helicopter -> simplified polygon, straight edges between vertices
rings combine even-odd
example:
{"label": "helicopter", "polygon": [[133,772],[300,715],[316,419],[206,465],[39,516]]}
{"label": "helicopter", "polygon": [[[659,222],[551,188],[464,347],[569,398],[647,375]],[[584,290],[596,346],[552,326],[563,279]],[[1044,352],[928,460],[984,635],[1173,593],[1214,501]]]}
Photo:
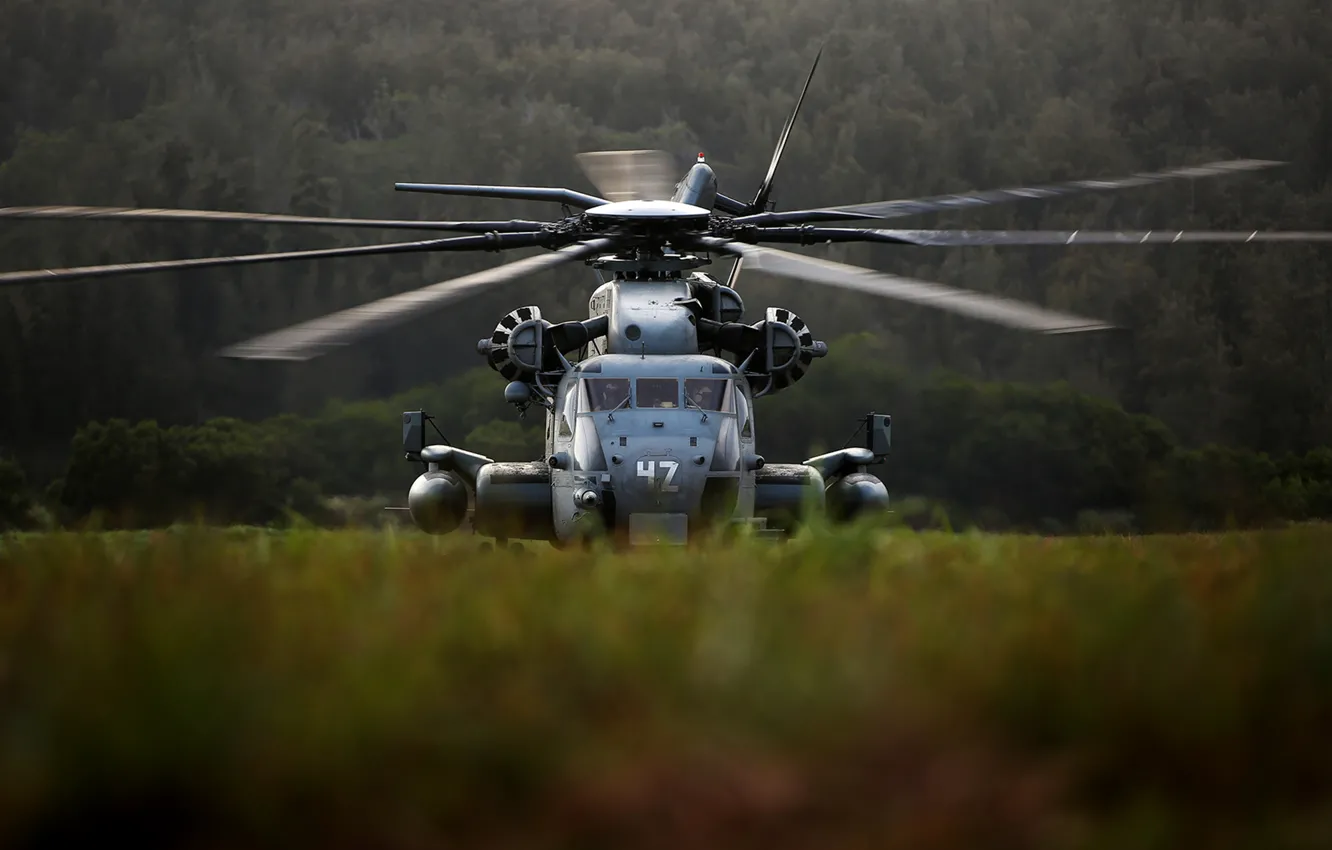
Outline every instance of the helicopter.
{"label": "helicopter", "polygon": [[[1028,332],[1066,334],[1115,330],[1112,324],[1023,302],[839,263],[764,246],[864,242],[919,247],[1033,245],[1134,245],[1332,241],[1332,232],[907,230],[865,226],[902,217],[1254,171],[1284,164],[1265,160],[1232,160],[1121,177],[784,211],[771,202],[775,175],[821,56],[820,49],[778,140],[766,173],[751,201],[721,194],[716,174],[702,153],[679,181],[671,183],[670,156],[660,151],[609,151],[581,154],[578,161],[600,195],[556,187],[397,183],[396,191],[557,203],[564,213],[558,220],[450,221],[387,220],[192,210],[62,206],[0,208],[0,218],[149,220],[415,230],[468,235],[364,246],[0,273],[0,286],[188,269],[406,253],[544,248],[544,253],[371,302],[238,343],[218,352],[226,358],[305,361],[414,319],[471,294],[565,264],[585,263],[598,277],[585,319],[550,322],[535,305],[512,309],[477,346],[478,354],[507,382],[502,393],[521,415],[534,405],[546,412],[545,458],[527,462],[502,462],[428,437],[434,419],[423,409],[402,413],[403,457],[425,466],[408,491],[406,510],[417,527],[434,535],[456,532],[470,516],[473,531],[501,542],[536,539],[561,546],[606,537],[631,544],[686,544],[716,530],[750,529],[762,536],[786,536],[815,512],[845,523],[889,508],[889,490],[870,470],[891,452],[891,414],[866,414],[864,443],[793,463],[768,463],[756,450],[755,399],[790,389],[829,348],[792,309],[766,306],[762,319],[747,324],[738,282],[744,268],[920,305]],[[734,260],[724,281],[706,272],[714,254]]]}

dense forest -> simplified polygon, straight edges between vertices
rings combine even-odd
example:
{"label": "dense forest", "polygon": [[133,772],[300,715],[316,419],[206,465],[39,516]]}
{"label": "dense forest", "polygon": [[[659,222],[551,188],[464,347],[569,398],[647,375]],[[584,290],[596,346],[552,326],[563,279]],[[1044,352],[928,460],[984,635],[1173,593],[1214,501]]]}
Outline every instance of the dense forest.
{"label": "dense forest", "polygon": [[[1332,448],[1274,456],[1212,445],[1197,449],[1183,445],[1162,423],[1064,385],[977,383],[954,373],[908,373],[890,363],[884,341],[868,333],[839,338],[806,391],[762,399],[757,437],[762,450],[777,458],[799,458],[844,445],[854,438],[866,387],[894,413],[894,453],[878,471],[898,498],[895,517],[915,527],[967,527],[1059,533],[1224,529],[1332,517]],[[283,415],[254,423],[220,417],[192,427],[112,420],[83,426],[71,441],[66,475],[37,492],[23,485],[18,467],[0,462],[0,491],[21,494],[0,504],[0,527],[88,522],[114,527],[157,526],[184,519],[229,523],[381,523],[387,504],[402,504],[406,488],[423,467],[403,460],[397,426],[402,409],[439,410],[438,424],[450,439],[500,460],[539,457],[543,426],[537,417],[515,423],[495,386],[494,373],[483,367],[384,400],[329,403],[312,416]],[[371,498],[345,498],[349,494],[379,494]]]}
{"label": "dense forest", "polygon": [[[1322,229],[1332,224],[1332,14],[1321,0],[1064,0],[844,0],[528,0],[351,0],[199,0],[11,0],[0,9],[0,206],[68,203],[410,218],[557,217],[552,205],[394,194],[395,180],[589,186],[573,160],[577,151],[648,147],[669,150],[683,166],[703,149],[729,195],[751,196],[815,51],[826,51],[776,181],[779,209],[1122,174],[1241,156],[1289,162],[1275,171],[915,219],[923,227]],[[1002,503],[1004,475],[1023,470],[1023,452],[1050,451],[1049,433],[1012,420],[1031,416],[1064,434],[1062,452],[1092,456],[1101,442],[1140,445],[1141,464],[1113,453],[1046,481],[1048,494],[1018,511],[1027,522],[1081,508],[1142,510],[1149,469],[1210,487],[1187,458],[1211,457],[1209,470],[1247,465],[1242,482],[1304,481],[1332,441],[1332,250],[1300,245],[923,249],[863,246],[804,249],[840,260],[1009,295],[1115,321],[1125,333],[1041,339],[890,302],[745,274],[741,286],[753,318],[766,303],[795,308],[824,340],[869,333],[770,404],[760,449],[787,459],[833,437],[811,411],[847,392],[847,416],[875,407],[898,415],[899,472],[908,490],[981,507],[980,492]],[[255,469],[288,489],[298,480],[325,494],[399,488],[411,473],[396,456],[396,403],[427,397],[445,409],[455,433],[518,450],[529,438],[500,400],[501,378],[475,370],[474,344],[511,307],[534,303],[558,319],[585,316],[591,274],[567,269],[503,287],[347,351],[305,364],[228,362],[213,352],[262,331],[500,262],[484,254],[356,259],[6,288],[0,295],[0,450],[21,466],[0,468],[0,490],[41,492],[63,477],[62,505],[87,508],[116,500],[82,491],[89,441],[116,439],[117,419],[193,441],[202,430],[262,433]],[[18,269],[319,247],[398,237],[318,228],[111,222],[2,222],[0,265]],[[146,468],[172,455],[122,454],[108,480],[138,480],[166,506],[173,491]],[[338,454],[303,472],[289,447],[313,424]],[[346,419],[361,416],[384,434],[358,443]],[[1112,440],[1089,422],[1137,422]],[[1091,480],[1112,491],[1067,497]],[[1005,419],[977,439],[987,410]],[[945,411],[921,401],[945,397],[964,407]]]}

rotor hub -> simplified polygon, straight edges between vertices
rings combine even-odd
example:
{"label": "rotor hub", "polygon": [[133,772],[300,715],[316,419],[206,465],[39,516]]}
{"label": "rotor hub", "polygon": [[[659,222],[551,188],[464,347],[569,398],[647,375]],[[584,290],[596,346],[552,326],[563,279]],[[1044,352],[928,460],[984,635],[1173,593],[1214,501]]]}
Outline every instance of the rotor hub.
{"label": "rotor hub", "polygon": [[662,200],[630,200],[606,204],[590,208],[584,213],[587,217],[604,222],[642,223],[646,221],[661,222],[696,222],[702,225],[707,223],[712,214],[709,210],[688,204]]}
{"label": "rotor hub", "polygon": [[621,272],[646,272],[674,276],[679,272],[691,270],[710,264],[710,260],[690,254],[656,254],[658,255],[638,256],[606,255],[589,262],[593,268]]}

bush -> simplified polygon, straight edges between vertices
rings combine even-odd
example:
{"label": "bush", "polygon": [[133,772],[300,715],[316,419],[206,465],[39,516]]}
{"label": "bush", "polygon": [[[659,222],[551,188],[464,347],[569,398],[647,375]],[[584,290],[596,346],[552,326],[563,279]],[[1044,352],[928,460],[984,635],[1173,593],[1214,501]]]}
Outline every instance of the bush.
{"label": "bush", "polygon": [[1121,536],[1135,534],[1137,523],[1134,513],[1127,511],[1097,511],[1087,510],[1079,513],[1075,522],[1078,535]]}
{"label": "bush", "polygon": [[122,420],[90,424],[76,433],[60,496],[61,504],[80,520],[98,513],[109,527],[162,526],[184,518],[221,523],[265,523],[280,518],[289,506],[292,481],[279,443],[264,439],[261,426],[221,418],[199,426],[164,429],[150,421],[132,425]]}

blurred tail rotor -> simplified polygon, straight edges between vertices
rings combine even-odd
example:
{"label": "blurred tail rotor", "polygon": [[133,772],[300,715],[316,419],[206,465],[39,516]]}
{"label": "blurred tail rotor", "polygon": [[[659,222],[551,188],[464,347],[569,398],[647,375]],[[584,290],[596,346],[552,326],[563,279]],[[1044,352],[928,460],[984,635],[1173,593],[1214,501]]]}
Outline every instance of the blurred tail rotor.
{"label": "blurred tail rotor", "polygon": [[576,160],[588,178],[609,202],[637,200],[669,200],[673,194],[677,177],[675,161],[667,152],[656,150],[629,150],[579,153]]}

